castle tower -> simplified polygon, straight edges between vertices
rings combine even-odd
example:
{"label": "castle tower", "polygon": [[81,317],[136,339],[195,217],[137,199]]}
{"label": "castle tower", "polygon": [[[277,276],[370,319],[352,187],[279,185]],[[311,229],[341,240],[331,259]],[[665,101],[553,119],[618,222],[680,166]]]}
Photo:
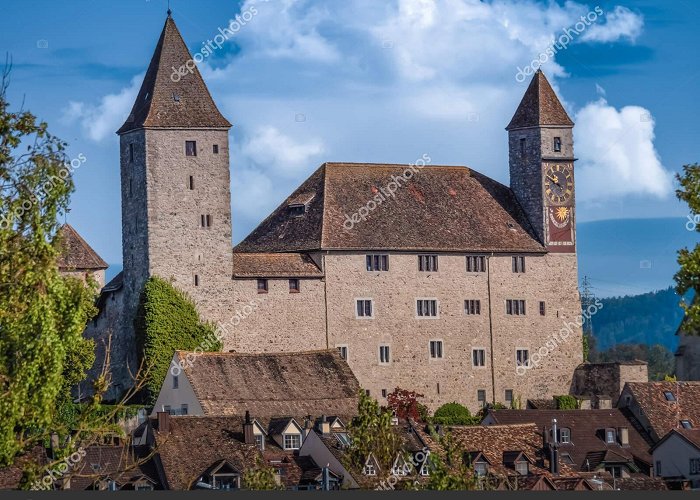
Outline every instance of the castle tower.
{"label": "castle tower", "polygon": [[575,212],[573,130],[574,124],[567,114],[548,81],[540,69],[533,77],[518,108],[506,129],[509,135],[509,151],[510,185],[528,217],[538,238],[543,242],[549,252],[575,253]]}
{"label": "castle tower", "polygon": [[117,133],[120,137],[123,253],[123,277],[125,296],[125,324],[129,324],[145,281],[153,275],[169,280],[194,299],[201,313],[208,319],[216,308],[217,295],[230,279],[232,260],[228,131],[231,125],[218,110],[169,12],[137,98],[126,121]]}

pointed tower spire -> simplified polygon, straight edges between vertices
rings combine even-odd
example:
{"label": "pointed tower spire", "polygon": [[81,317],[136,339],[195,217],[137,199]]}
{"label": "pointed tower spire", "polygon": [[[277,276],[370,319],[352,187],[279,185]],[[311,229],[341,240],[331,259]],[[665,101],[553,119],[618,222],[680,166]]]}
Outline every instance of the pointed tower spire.
{"label": "pointed tower spire", "polygon": [[571,127],[575,125],[568,115],[542,71],[538,70],[532,79],[512,119],[505,130],[509,130],[547,125],[554,126]]}
{"label": "pointed tower spire", "polygon": [[164,27],[134,105],[126,121],[118,131],[120,135],[135,129],[146,128],[230,128],[231,124],[225,119],[216,106],[172,17],[170,9]]}

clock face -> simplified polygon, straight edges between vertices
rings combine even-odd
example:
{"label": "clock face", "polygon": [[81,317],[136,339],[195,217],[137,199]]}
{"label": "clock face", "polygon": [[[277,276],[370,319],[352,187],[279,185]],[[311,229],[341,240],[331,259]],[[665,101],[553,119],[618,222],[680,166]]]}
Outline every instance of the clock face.
{"label": "clock face", "polygon": [[558,165],[548,167],[545,173],[545,191],[549,199],[554,203],[562,203],[566,202],[571,198],[573,191],[573,179],[571,170],[568,166]]}

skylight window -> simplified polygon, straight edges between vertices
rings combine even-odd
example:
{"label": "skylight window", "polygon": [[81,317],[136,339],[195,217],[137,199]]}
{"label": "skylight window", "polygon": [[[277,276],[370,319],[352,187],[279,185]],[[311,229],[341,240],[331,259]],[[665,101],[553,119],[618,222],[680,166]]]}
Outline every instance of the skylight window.
{"label": "skylight window", "polygon": [[667,401],[674,402],[676,401],[676,399],[674,395],[671,391],[666,391],[665,390],[664,395]]}
{"label": "skylight window", "polygon": [[688,420],[681,420],[680,422],[681,426],[685,429],[692,429],[693,427],[692,423]]}

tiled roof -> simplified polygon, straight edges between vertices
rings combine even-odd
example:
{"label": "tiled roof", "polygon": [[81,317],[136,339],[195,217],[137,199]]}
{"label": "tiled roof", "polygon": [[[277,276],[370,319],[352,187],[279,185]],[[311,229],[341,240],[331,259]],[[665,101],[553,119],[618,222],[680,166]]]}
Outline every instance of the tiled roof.
{"label": "tiled roof", "polygon": [[61,247],[62,251],[57,260],[59,269],[63,271],[76,270],[97,270],[106,269],[108,265],[90,246],[79,234],[73,227],[68,224],[64,224],[60,229]]}
{"label": "tiled roof", "polygon": [[[407,169],[408,165],[325,163],[314,173],[236,247],[235,252],[301,252],[317,250],[400,250],[411,251],[546,252],[534,235],[530,225],[511,189],[469,168],[449,166],[427,166],[419,170],[407,184],[404,180],[395,191],[395,198],[383,194],[394,176],[399,176]],[[310,193],[315,193],[301,217],[289,213],[290,202]],[[357,218],[353,227],[347,220],[370,202],[377,204],[364,220]],[[386,201],[378,203],[380,196]]]}
{"label": "tiled roof", "polygon": [[153,458],[153,454],[149,447],[143,446],[132,447],[128,446],[92,446],[85,449],[86,455],[75,467],[70,476],[70,490],[84,490],[89,489],[97,482],[105,479],[114,480],[120,489],[139,480],[145,480],[153,485],[154,489],[161,489],[157,470]]}
{"label": "tiled roof", "polygon": [[14,463],[5,467],[0,467],[0,490],[16,490],[20,488],[20,484],[24,475],[25,468],[34,468],[37,466],[44,466],[50,462],[46,454],[46,449],[42,446],[36,446],[26,453],[15,458]]}
{"label": "tiled roof", "polygon": [[140,128],[230,128],[231,124],[222,116],[212,98],[196,66],[191,64],[192,72],[188,70],[179,77],[171,78],[175,70],[180,68],[192,58],[183,39],[172,18],[167,17],[164,27],[130,115],[117,133],[121,134]]}
{"label": "tiled roof", "polygon": [[[207,353],[198,355],[192,364],[184,363],[187,377],[205,413],[209,415],[244,415],[247,410],[257,418],[288,416],[334,414],[346,416],[357,414],[359,383],[345,361],[340,358],[337,350],[324,350],[293,353],[267,354]],[[176,354],[184,361],[187,353],[179,350]]]}
{"label": "tiled roof", "polygon": [[[628,382],[624,389],[629,391],[641,408],[649,422],[654,433],[660,438],[672,430],[682,428],[680,420],[689,420],[694,427],[700,427],[700,382]],[[672,402],[667,400],[665,396],[665,392],[671,392],[676,401]]]}
{"label": "tiled roof", "polygon": [[[498,424],[520,424],[531,423],[537,426],[540,443],[542,443],[542,430],[545,426],[548,433],[551,428],[553,419],[557,418],[558,429],[567,428],[571,430],[571,445],[562,444],[559,449],[561,454],[568,453],[574,462],[573,468],[578,471],[588,471],[589,465],[592,470],[604,460],[628,462],[635,465],[640,461],[648,465],[652,462],[649,450],[652,443],[648,435],[635,426],[620,409],[600,410],[491,410],[490,414]],[[609,428],[618,429],[624,427],[628,428],[629,446],[605,443],[604,429]]]}
{"label": "tiled roof", "polygon": [[542,71],[540,69],[533,77],[512,119],[507,127],[507,130],[545,125],[553,125],[569,127],[574,125]]}
{"label": "tiled roof", "polygon": [[308,255],[296,253],[233,253],[233,278],[280,278],[295,277],[317,278],[324,277],[320,269]]}

